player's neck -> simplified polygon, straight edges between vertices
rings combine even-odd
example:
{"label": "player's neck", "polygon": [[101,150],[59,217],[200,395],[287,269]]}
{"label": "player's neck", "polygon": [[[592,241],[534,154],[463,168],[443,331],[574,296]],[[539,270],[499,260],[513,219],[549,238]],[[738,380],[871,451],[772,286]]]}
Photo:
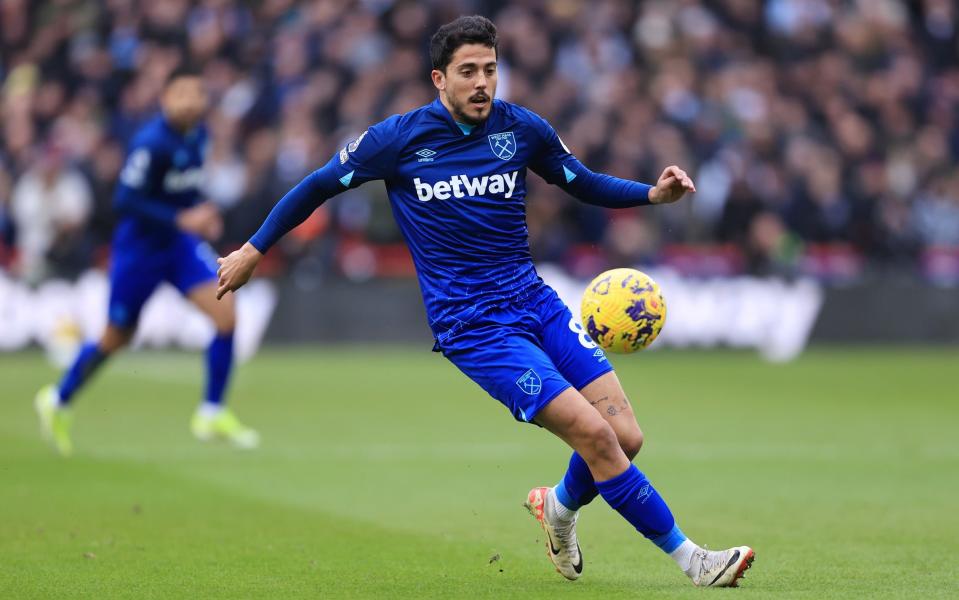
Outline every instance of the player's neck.
{"label": "player's neck", "polygon": [[458,119],[454,110],[448,102],[447,98],[442,94],[439,94],[439,100],[453,121],[458,127],[464,135],[469,135],[481,123],[469,123]]}
{"label": "player's neck", "polygon": [[185,135],[191,131],[195,127],[195,123],[185,123],[176,121],[172,119],[165,113],[163,113],[163,118],[170,129],[181,135]]}

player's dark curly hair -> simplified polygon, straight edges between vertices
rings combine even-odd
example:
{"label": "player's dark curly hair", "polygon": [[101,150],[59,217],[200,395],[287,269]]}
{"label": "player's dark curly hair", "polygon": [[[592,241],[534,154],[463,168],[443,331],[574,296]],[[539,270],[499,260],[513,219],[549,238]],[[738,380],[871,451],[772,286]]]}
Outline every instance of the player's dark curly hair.
{"label": "player's dark curly hair", "polygon": [[168,86],[178,79],[186,77],[202,77],[202,73],[198,69],[191,65],[187,64],[182,64],[178,66],[168,74],[165,84]]}
{"label": "player's dark curly hair", "polygon": [[430,54],[433,68],[444,72],[449,64],[454,53],[460,46],[467,44],[478,44],[497,49],[497,31],[495,25],[486,17],[476,15],[472,16],[462,16],[440,27],[438,31],[432,36],[430,43]]}

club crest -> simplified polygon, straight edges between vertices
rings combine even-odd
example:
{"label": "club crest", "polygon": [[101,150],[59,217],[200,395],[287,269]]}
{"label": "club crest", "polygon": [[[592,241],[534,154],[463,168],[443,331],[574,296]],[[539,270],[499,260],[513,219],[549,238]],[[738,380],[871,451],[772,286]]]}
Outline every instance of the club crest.
{"label": "club crest", "polygon": [[494,155],[503,160],[508,160],[514,156],[516,149],[514,134],[510,131],[488,135],[489,144]]}
{"label": "club crest", "polygon": [[539,394],[542,388],[542,382],[539,376],[533,369],[529,369],[515,382],[523,392],[529,395],[534,395]]}

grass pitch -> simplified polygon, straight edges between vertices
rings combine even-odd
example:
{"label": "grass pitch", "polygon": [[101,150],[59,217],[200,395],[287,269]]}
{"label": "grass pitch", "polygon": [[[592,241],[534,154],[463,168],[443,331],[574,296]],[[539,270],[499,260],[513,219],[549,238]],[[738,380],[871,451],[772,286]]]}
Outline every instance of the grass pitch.
{"label": "grass pitch", "polygon": [[813,350],[791,365],[767,365],[749,353],[656,352],[614,359],[648,440],[636,462],[668,500],[686,534],[714,548],[749,543],[758,559],[739,590],[696,590],[662,553],[638,535],[599,499],[584,510],[579,530],[586,560],[584,578],[571,584],[554,572],[544,553],[542,533],[521,505],[530,486],[556,483],[569,452],[543,430],[513,422],[508,413],[443,359],[422,349],[339,349],[267,351],[239,370],[230,395],[240,415],[263,433],[264,447],[251,453],[193,442],[187,425],[202,383],[201,357],[188,354],[127,354],[114,362],[78,397],[75,429],[76,457],[63,461],[38,439],[31,396],[56,375],[39,354],[0,355],[0,598],[705,598],[884,598],[955,597],[957,593],[959,466],[957,350]]}

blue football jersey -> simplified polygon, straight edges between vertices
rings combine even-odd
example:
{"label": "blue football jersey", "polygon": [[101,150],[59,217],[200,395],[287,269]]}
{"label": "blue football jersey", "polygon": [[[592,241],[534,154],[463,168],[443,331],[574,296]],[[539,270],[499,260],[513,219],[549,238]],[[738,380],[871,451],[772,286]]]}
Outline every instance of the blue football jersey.
{"label": "blue football jersey", "polygon": [[456,123],[438,98],[435,102],[404,115],[396,115],[372,127],[338,153],[334,161],[337,177],[345,190],[375,179],[384,179],[395,218],[409,246],[415,265],[431,325],[437,334],[468,320],[472,312],[532,293],[541,282],[531,260],[525,211],[527,167],[551,182],[565,182],[564,163],[572,157],[550,125],[529,110],[495,99],[488,120],[470,129]]}
{"label": "blue football jersey", "polygon": [[123,249],[163,247],[172,243],[178,232],[175,225],[176,211],[194,206],[200,200],[203,181],[202,168],[206,149],[207,133],[202,125],[184,134],[175,130],[162,115],[151,120],[133,137],[128,155],[115,191],[115,207],[120,216],[113,243]]}
{"label": "blue football jersey", "polygon": [[309,175],[282,198],[249,242],[262,253],[328,198],[370,180],[384,179],[394,215],[411,251],[431,326],[438,341],[455,334],[484,310],[533,295],[543,284],[532,263],[525,217],[526,177],[529,168],[550,183],[558,185],[584,202],[614,208],[648,204],[649,185],[591,172],[572,155],[549,124],[528,109],[495,99],[488,119],[470,128],[455,121],[439,99],[428,105],[374,125],[340,151],[329,163]]}

